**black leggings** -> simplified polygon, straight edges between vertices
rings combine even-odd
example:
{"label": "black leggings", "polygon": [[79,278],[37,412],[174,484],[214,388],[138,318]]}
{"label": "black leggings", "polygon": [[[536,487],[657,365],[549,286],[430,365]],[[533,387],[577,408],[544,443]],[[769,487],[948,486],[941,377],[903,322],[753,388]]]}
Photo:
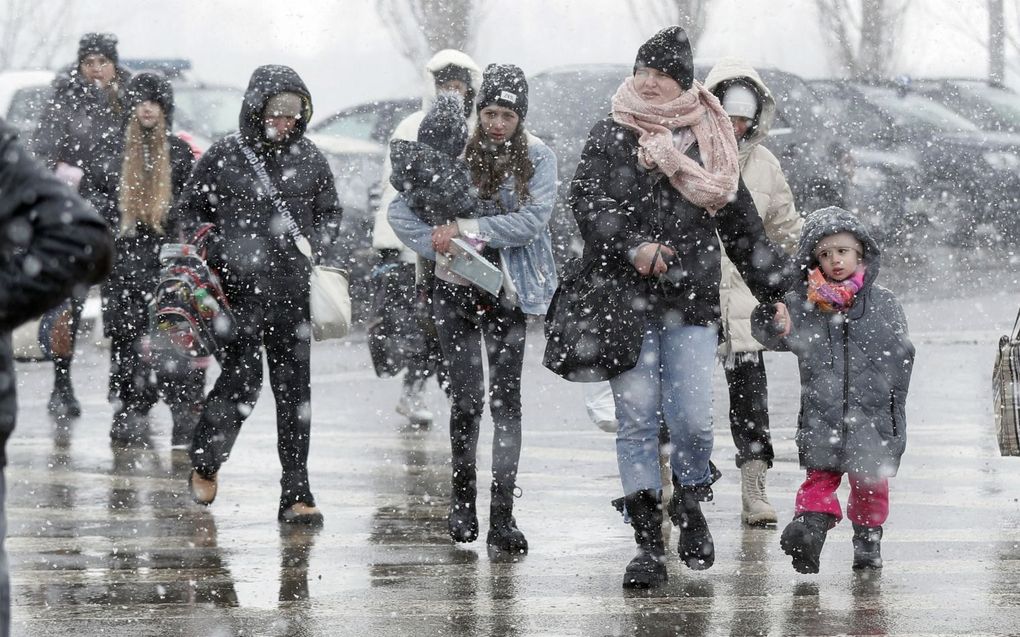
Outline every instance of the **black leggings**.
{"label": "black leggings", "polygon": [[737,360],[732,369],[725,369],[725,375],[729,387],[730,407],[729,411],[731,432],[737,450],[736,464],[739,468],[746,460],[765,460],[771,468],[774,454],[770,436],[766,372],[761,351],[753,360]]}
{"label": "black leggings", "polygon": [[494,428],[492,459],[493,486],[502,490],[512,490],[515,486],[521,447],[521,381],[526,330],[526,317],[519,308],[509,306],[489,294],[471,287],[452,284],[437,279],[433,296],[435,317],[444,364],[447,370],[452,401],[450,431],[454,480],[460,475],[475,481],[477,445],[485,398],[482,353],[482,337],[489,366],[489,399]]}

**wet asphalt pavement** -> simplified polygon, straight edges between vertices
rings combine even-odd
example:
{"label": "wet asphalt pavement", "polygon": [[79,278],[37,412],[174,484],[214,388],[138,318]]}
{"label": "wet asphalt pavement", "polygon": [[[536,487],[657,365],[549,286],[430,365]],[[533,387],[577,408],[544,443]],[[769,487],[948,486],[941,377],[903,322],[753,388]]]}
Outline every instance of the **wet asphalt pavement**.
{"label": "wet asphalt pavement", "polygon": [[[112,450],[107,439],[112,410],[106,402],[107,351],[85,342],[73,373],[85,415],[63,430],[45,415],[53,368],[36,362],[18,365],[21,419],[8,448],[8,507],[14,634],[53,637],[68,635],[433,635],[521,637],[543,635],[641,635],[1020,634],[1020,458],[999,458],[991,415],[990,372],[999,335],[1010,328],[1018,306],[1016,266],[984,270],[941,260],[888,264],[880,281],[903,295],[918,355],[908,404],[909,442],[900,475],[892,481],[891,512],[883,545],[886,568],[873,574],[851,571],[851,529],[845,521],[829,534],[819,576],[795,574],[777,541],[801,479],[793,439],[799,389],[792,355],[769,355],[771,420],[777,456],[767,489],[782,518],[778,529],[751,529],[740,526],[739,475],[725,418],[727,403],[721,369],[716,372],[716,462],[725,473],[706,512],[717,546],[716,566],[706,572],[690,572],[676,560],[674,532],[668,585],[650,592],[626,593],[620,587],[624,567],[635,551],[631,532],[608,502],[620,494],[612,437],[587,421],[579,388],[541,368],[542,333],[531,331],[524,377],[524,440],[516,515],[532,549],[519,563],[493,562],[486,553],[487,488],[478,497],[483,541],[453,546],[445,531],[449,447],[441,424],[449,412],[434,382],[428,395],[440,421],[428,431],[408,429],[394,410],[400,381],[374,378],[363,337],[314,346],[311,484],[327,521],[319,533],[277,524],[278,467],[272,395],[267,387],[222,472],[217,500],[209,509],[192,504],[186,492],[187,463],[169,451],[170,414],[162,404],[153,412],[151,449]],[[480,477],[487,469],[492,426],[486,418],[480,443]]]}

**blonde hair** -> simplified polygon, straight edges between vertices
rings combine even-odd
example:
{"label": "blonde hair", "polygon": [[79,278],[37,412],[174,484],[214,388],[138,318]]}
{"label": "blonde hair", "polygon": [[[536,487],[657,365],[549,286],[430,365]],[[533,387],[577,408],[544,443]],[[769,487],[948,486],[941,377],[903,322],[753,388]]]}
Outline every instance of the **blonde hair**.
{"label": "blonde hair", "polygon": [[150,129],[143,129],[136,115],[130,118],[126,134],[119,192],[120,224],[120,235],[132,234],[136,223],[140,222],[150,227],[159,234],[164,234],[163,223],[172,201],[172,172],[165,114],[161,110],[158,122]]}

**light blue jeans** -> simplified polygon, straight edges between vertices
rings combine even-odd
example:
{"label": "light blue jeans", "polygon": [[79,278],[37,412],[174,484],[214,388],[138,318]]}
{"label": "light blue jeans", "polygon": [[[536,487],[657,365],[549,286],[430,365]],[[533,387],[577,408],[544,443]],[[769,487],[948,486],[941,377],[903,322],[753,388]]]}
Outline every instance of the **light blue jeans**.
{"label": "light blue jeans", "polygon": [[658,453],[660,422],[665,422],[670,434],[672,470],[680,485],[686,487],[712,484],[709,462],[713,447],[712,380],[717,344],[717,328],[713,326],[693,326],[670,320],[664,325],[649,320],[637,366],[611,380],[619,426],[617,437],[617,457],[624,494],[629,495],[641,490],[661,491],[662,487]]}

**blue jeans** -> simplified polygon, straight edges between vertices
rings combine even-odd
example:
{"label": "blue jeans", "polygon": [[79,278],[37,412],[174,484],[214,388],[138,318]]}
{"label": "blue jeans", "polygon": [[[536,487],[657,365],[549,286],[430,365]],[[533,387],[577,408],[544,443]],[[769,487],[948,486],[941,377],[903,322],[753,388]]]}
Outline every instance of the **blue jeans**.
{"label": "blue jeans", "polygon": [[685,487],[708,485],[713,481],[709,463],[713,447],[712,380],[717,344],[717,327],[685,325],[675,320],[661,324],[655,321],[648,322],[638,362],[635,367],[611,380],[619,426],[617,437],[617,457],[624,494],[629,495],[641,490],[660,491],[662,486],[658,455],[660,422],[664,422],[670,433],[672,471],[679,484]]}

